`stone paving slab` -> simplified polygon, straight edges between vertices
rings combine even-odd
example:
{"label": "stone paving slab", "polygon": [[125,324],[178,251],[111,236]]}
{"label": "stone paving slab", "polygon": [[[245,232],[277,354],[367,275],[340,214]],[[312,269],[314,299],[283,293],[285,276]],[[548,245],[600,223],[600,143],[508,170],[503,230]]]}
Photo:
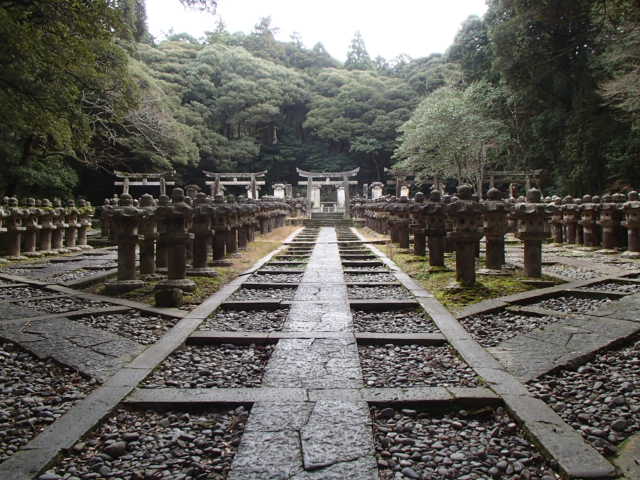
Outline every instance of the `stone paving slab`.
{"label": "stone paving slab", "polygon": [[640,323],[610,318],[602,318],[576,315],[571,318],[565,318],[560,322],[552,323],[545,328],[511,338],[497,346],[488,349],[505,367],[508,371],[525,383],[555,369],[578,362],[593,355],[596,351],[609,347],[622,340],[640,331]]}
{"label": "stone paving slab", "polygon": [[342,303],[308,302],[300,302],[294,301],[290,303],[290,308],[288,318],[283,327],[283,332],[308,332],[312,331],[319,332],[341,332],[350,331],[352,324],[352,319],[350,314]]}
{"label": "stone paving slab", "polygon": [[144,350],[143,346],[114,334],[85,326],[80,323],[62,317],[53,319],[45,319],[26,325],[19,329],[13,328],[13,326],[0,323],[0,337],[13,341],[29,351],[41,359],[52,358],[62,364],[72,367],[85,374],[102,381],[125,365]]}

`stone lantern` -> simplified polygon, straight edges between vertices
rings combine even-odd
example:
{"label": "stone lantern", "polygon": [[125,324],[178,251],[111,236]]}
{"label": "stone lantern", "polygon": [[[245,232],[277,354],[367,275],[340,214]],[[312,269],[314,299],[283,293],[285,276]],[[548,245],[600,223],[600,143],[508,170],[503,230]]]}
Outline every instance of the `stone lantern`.
{"label": "stone lantern", "polygon": [[551,199],[551,203],[549,205],[550,215],[550,231],[553,242],[559,244],[563,243],[563,220],[562,199],[556,196]]}
{"label": "stone lantern", "polygon": [[22,233],[26,231],[26,228],[22,225],[25,212],[19,207],[17,198],[12,197],[8,199],[8,203],[6,223],[7,237],[6,247],[8,260],[22,260],[27,258],[21,255],[21,239]]}
{"label": "stone lantern", "polygon": [[396,217],[395,225],[397,230],[398,238],[397,236],[399,247],[402,249],[408,249],[410,242],[410,207],[407,196],[400,197],[399,201],[396,205],[395,213]]}
{"label": "stone lantern", "polygon": [[214,262],[222,262],[226,254],[226,237],[230,228],[228,222],[228,208],[224,202],[224,197],[221,195],[216,195],[214,199],[213,218],[214,241],[213,242],[213,258]]}
{"label": "stone lantern", "polygon": [[65,233],[65,238],[66,248],[70,251],[79,251],[82,249],[76,246],[77,241],[78,231],[81,225],[79,221],[79,212],[73,200],[69,199],[66,206],[65,213],[65,222],[67,225],[67,229]]}
{"label": "stone lantern", "polygon": [[563,237],[565,242],[569,244],[575,244],[577,239],[577,223],[579,219],[579,214],[578,207],[571,196],[565,196],[562,202],[562,220],[564,233]]}
{"label": "stone lantern", "polygon": [[582,196],[581,215],[579,222],[582,228],[583,234],[583,243],[585,247],[597,247],[601,243],[598,235],[597,222],[599,215],[599,204],[593,202],[593,198],[589,194]]}
{"label": "stone lantern", "polygon": [[[0,205],[0,234],[3,234],[7,232],[7,229],[4,224],[5,220],[9,215],[9,214],[6,208],[8,205],[2,204],[4,205]],[[7,261],[7,260],[1,257],[0,258],[0,264],[8,262]],[[4,239],[4,235],[0,235],[0,240]],[[6,196],[6,200],[8,201],[8,199]]]}
{"label": "stone lantern", "polygon": [[170,198],[165,194],[163,194],[158,197],[157,206],[154,215],[154,220],[157,232],[155,270],[162,273],[166,272],[168,261],[168,247],[165,242],[167,238],[166,231],[166,224],[158,222],[158,207],[166,208],[170,206],[171,202]]}
{"label": "stone lantern", "polygon": [[[164,225],[161,229],[164,242],[168,249],[168,262],[167,279],[156,284],[157,291],[177,289],[190,292],[196,289],[196,284],[191,280],[186,278],[187,250],[187,243],[193,239],[193,235],[188,230],[188,225],[192,222],[193,208],[186,203],[184,193],[181,188],[174,188],[172,192],[172,204],[165,206],[160,205],[157,209],[157,223]],[[157,304],[159,297],[157,294],[156,300]],[[161,298],[165,295],[160,293]]]}
{"label": "stone lantern", "polygon": [[226,246],[227,254],[232,254],[238,251],[238,206],[233,195],[229,195],[228,207],[228,222],[229,228],[225,239],[226,241]]}
{"label": "stone lantern", "polygon": [[53,221],[55,228],[52,232],[52,252],[57,253],[67,253],[70,251],[64,247],[65,233],[68,225],[65,221],[65,211],[59,198],[54,198],[53,203],[53,208],[52,212],[53,216]]}
{"label": "stone lantern", "polygon": [[129,291],[144,286],[145,282],[137,278],[136,265],[136,249],[139,239],[139,227],[142,215],[141,209],[133,206],[133,200],[130,194],[124,192],[120,197],[119,207],[114,210],[112,220],[118,232],[117,245],[118,262],[117,273],[117,280],[105,283],[105,288],[108,293],[120,293]]}
{"label": "stone lantern", "polygon": [[433,267],[445,267],[444,259],[446,240],[446,215],[445,206],[441,199],[441,193],[437,189],[430,192],[429,201],[425,204],[426,233],[428,241],[429,257],[429,264]]}
{"label": "stone lantern", "polygon": [[622,256],[633,258],[640,258],[640,201],[638,192],[634,191],[628,192],[628,201],[623,204],[624,218],[622,225],[627,229],[627,250]]}
{"label": "stone lantern", "polygon": [[545,223],[548,215],[546,205],[541,202],[541,194],[539,190],[532,188],[527,193],[526,202],[517,203],[514,209],[514,216],[518,222],[518,230],[517,235],[524,244],[524,265],[525,275],[531,277],[540,277],[542,273],[541,271],[542,261],[542,243],[547,237],[545,230]]}
{"label": "stone lantern", "polygon": [[107,238],[111,236],[110,229],[112,205],[111,204],[111,199],[106,198],[101,210],[101,216],[100,214],[101,222],[100,221],[101,236],[103,238]]}
{"label": "stone lantern", "polygon": [[193,259],[192,268],[188,271],[190,275],[199,276],[214,277],[218,275],[216,271],[208,266],[208,254],[214,233],[213,227],[214,209],[209,203],[207,196],[203,193],[198,193],[196,197],[193,213],[193,224],[194,242]]}
{"label": "stone lantern", "polygon": [[93,209],[90,203],[83,199],[78,200],[79,222],[80,226],[78,230],[77,247],[83,250],[91,249],[92,247],[87,242],[87,234],[92,225],[91,218],[93,214]]}
{"label": "stone lantern", "polygon": [[44,253],[36,251],[37,245],[37,236],[42,227],[39,223],[41,212],[40,208],[36,208],[36,203],[34,198],[27,198],[24,202],[22,226],[26,228],[22,235],[22,239],[23,245],[22,254],[27,257],[37,257],[42,255]]}
{"label": "stone lantern", "polygon": [[476,246],[482,235],[482,209],[479,203],[472,199],[473,191],[471,185],[460,185],[457,189],[458,200],[447,205],[446,209],[447,215],[451,220],[452,231],[448,233],[455,242],[456,254],[456,280],[464,287],[469,287],[475,285],[475,268]]}
{"label": "stone lantern", "polygon": [[156,272],[156,244],[158,237],[156,215],[156,204],[154,198],[149,194],[144,194],[140,200],[140,206],[141,214],[139,230],[141,237],[139,252],[140,272],[141,275],[154,275]]}
{"label": "stone lantern", "polygon": [[500,270],[505,263],[505,242],[504,237],[508,230],[508,226],[507,217],[510,210],[510,205],[502,200],[502,194],[497,188],[491,188],[487,193],[487,200],[482,203],[484,222],[484,232],[486,240],[486,268]]}
{"label": "stone lantern", "polygon": [[602,246],[605,251],[611,251],[617,247],[620,246],[618,242],[618,230],[621,226],[622,218],[622,211],[618,208],[618,204],[613,202],[613,199],[611,195],[606,194],[602,196],[602,202],[600,208],[600,214],[598,222],[602,229]]}
{"label": "stone lantern", "polygon": [[414,204],[410,207],[411,221],[410,227],[414,240],[414,255],[419,256],[426,256],[426,226],[424,214],[425,210],[424,195],[421,191],[415,194]]}

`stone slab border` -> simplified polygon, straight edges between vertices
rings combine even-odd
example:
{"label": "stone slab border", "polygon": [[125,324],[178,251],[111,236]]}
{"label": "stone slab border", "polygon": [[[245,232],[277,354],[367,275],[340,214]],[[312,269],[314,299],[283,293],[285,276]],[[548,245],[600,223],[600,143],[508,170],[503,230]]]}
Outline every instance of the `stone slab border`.
{"label": "stone slab border", "polygon": [[[393,262],[374,246],[368,246],[380,257],[384,264],[390,267],[397,279],[413,292],[422,290],[423,294],[416,298],[431,317],[451,345],[488,385],[494,392],[504,400],[506,406],[534,440],[548,456],[556,460],[562,473],[569,478],[595,479],[612,478],[617,475],[615,467],[583,440],[583,438],[545,403],[532,397],[522,383],[504,369],[498,361],[479,345],[442,304],[405,274],[400,272]],[[356,230],[352,229],[355,234],[364,239]]]}
{"label": "stone slab border", "polygon": [[[198,307],[189,313],[181,312],[183,318],[157,342],[145,350],[125,367],[121,369],[49,426],[12,456],[0,465],[0,479],[31,480],[53,463],[61,451],[70,448],[116,407],[155,368],[172,352],[183,344],[209,314],[240,286],[245,277],[239,276],[208,298]],[[281,250],[281,246],[254,264],[253,268],[258,268],[270,260],[272,256]],[[110,298],[89,294],[88,296],[102,300]],[[120,301],[121,305],[138,304],[138,302]],[[65,293],[71,290],[65,287],[55,287]],[[298,229],[291,234],[290,240],[302,229]],[[169,310],[150,308],[154,311]]]}
{"label": "stone slab border", "polygon": [[102,272],[99,272],[93,275],[66,282],[59,284],[71,288],[84,288],[109,279],[117,275],[117,268],[113,269],[109,269]]}
{"label": "stone slab border", "polygon": [[498,405],[502,404],[501,398],[487,388],[424,387],[398,388],[313,389],[257,387],[255,388],[222,388],[188,389],[168,388],[152,389],[136,388],[124,402],[130,405],[157,407],[181,405],[185,406],[203,404],[218,406],[225,405],[251,405],[257,402],[312,402],[322,400],[364,401],[370,404],[385,405],[415,405],[477,406]]}

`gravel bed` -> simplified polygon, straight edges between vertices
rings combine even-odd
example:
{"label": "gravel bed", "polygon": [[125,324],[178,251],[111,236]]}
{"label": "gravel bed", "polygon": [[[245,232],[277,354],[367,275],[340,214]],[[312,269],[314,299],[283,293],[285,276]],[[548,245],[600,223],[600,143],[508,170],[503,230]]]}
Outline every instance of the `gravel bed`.
{"label": "gravel bed", "polygon": [[274,300],[278,299],[285,300],[291,300],[294,296],[297,288],[240,288],[231,295],[228,300],[234,301],[251,300]]}
{"label": "gravel bed", "polygon": [[401,286],[350,286],[347,288],[349,299],[386,299],[401,300],[412,299],[414,298],[410,291]]}
{"label": "gravel bed", "polygon": [[178,322],[178,319],[168,318],[146,314],[136,310],[133,310],[121,313],[113,313],[90,315],[82,317],[75,317],[72,320],[93,328],[113,333],[136,342],[143,345],[150,345],[156,342],[170,329]]}
{"label": "gravel bed", "polygon": [[247,281],[251,283],[298,283],[302,281],[303,275],[302,273],[298,274],[296,273],[294,274],[281,273],[277,274],[255,274],[250,276]]}
{"label": "gravel bed", "polygon": [[543,273],[547,275],[556,275],[574,280],[591,280],[602,276],[602,273],[590,270],[559,264],[554,265],[542,266]]}
{"label": "gravel bed", "polygon": [[173,353],[141,383],[141,388],[164,388],[168,387],[183,388],[210,388],[214,387],[225,388],[256,387],[260,386],[264,369],[274,348],[274,345],[243,345],[221,344],[220,345],[188,346]]}
{"label": "gravel bed", "polygon": [[365,273],[359,274],[349,273],[345,273],[344,276],[345,282],[363,282],[378,283],[393,282],[397,282],[396,278],[393,274],[389,273]]}
{"label": "gravel bed", "polygon": [[112,307],[115,305],[104,302],[87,300],[69,296],[67,297],[61,297],[42,300],[31,300],[16,302],[16,305],[22,307],[52,314],[63,313],[80,310],[103,308]]}
{"label": "gravel bed", "polygon": [[626,283],[615,281],[603,281],[605,282],[600,282],[580,288],[586,289],[597,290],[607,292],[611,292],[627,294],[634,294],[640,292],[640,284],[634,283]]}
{"label": "gravel bed", "polygon": [[77,280],[88,277],[96,275],[99,273],[94,270],[78,269],[53,275],[47,278],[47,280],[54,281],[57,283],[64,283]]}
{"label": "gravel bed", "polygon": [[0,301],[7,300],[18,299],[22,299],[34,297],[39,297],[43,296],[56,294],[56,292],[48,291],[42,289],[31,287],[26,286],[24,287],[0,288]]}
{"label": "gravel bed", "polygon": [[438,328],[426,312],[415,310],[417,309],[401,309],[403,310],[383,311],[352,310],[353,322],[354,327],[357,332],[396,333],[430,333],[439,332]]}
{"label": "gravel bed", "polygon": [[288,309],[239,311],[221,309],[223,310],[217,310],[206,319],[199,327],[200,330],[235,331],[270,332],[281,331],[289,311]]}
{"label": "gravel bed", "polygon": [[559,478],[553,467],[526,438],[516,423],[502,408],[488,409],[476,415],[463,410],[444,414],[406,409],[372,407],[374,439],[380,480],[411,479],[457,479],[464,480],[491,479],[516,480],[554,480]]}
{"label": "gravel bed", "polygon": [[613,299],[605,298],[590,298],[571,295],[563,295],[563,296],[548,298],[536,303],[529,304],[526,306],[543,308],[549,310],[567,313],[589,313],[611,302]]}
{"label": "gravel bed", "polygon": [[472,336],[479,343],[484,347],[494,347],[508,339],[538,329],[542,329],[550,324],[560,321],[560,319],[550,316],[541,316],[517,314],[502,310],[493,312],[474,315],[460,319],[461,324]]}
{"label": "gravel bed", "polygon": [[383,266],[350,266],[348,267],[343,267],[344,270],[351,270],[360,272],[383,273],[387,273],[391,270]]}
{"label": "gravel bed", "polygon": [[0,285],[9,285],[17,283],[19,283],[20,282],[11,281],[4,279],[0,278]]}
{"label": "gravel bed", "polygon": [[262,271],[285,270],[283,269],[290,270],[300,270],[302,273],[305,269],[307,265],[299,264],[295,264],[293,263],[289,265],[275,265],[265,264],[259,269]]}
{"label": "gravel bed", "polygon": [[49,473],[54,473],[64,478],[92,479],[151,480],[169,479],[174,480],[201,479],[222,480],[227,478],[248,417],[248,412],[244,407],[220,409],[176,410],[162,411],[149,409],[145,410],[128,407],[119,407],[108,419],[66,453]]}
{"label": "gravel bed", "polygon": [[12,343],[0,342],[0,464],[25,444],[73,406],[77,400],[84,398],[93,388],[95,382],[85,378],[73,370],[58,364],[51,360],[41,360]]}
{"label": "gravel bed", "polygon": [[636,340],[633,344],[622,349],[600,353],[591,361],[577,368],[562,370],[554,374],[546,375],[528,384],[529,390],[547,403],[566,421],[582,434],[584,438],[602,453],[608,456],[617,453],[616,446],[629,437],[640,432],[640,340]]}
{"label": "gravel bed", "polygon": [[370,387],[406,387],[419,386],[442,387],[452,386],[465,387],[478,387],[478,380],[473,370],[455,355],[449,346],[436,347],[412,344],[408,345],[399,345],[387,344],[383,346],[377,345],[359,345],[358,347],[365,386]]}

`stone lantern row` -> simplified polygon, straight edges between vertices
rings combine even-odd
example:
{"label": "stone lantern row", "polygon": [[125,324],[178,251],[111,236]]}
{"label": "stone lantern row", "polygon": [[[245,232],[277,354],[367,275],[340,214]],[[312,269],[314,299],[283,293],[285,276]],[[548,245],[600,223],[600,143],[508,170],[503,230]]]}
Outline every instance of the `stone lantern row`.
{"label": "stone lantern row", "polygon": [[580,200],[567,197],[542,198],[540,190],[530,189],[525,198],[503,200],[501,192],[494,188],[489,191],[486,200],[479,202],[469,185],[461,185],[455,196],[444,195],[434,190],[427,200],[421,192],[411,201],[405,197],[388,197],[370,201],[354,198],[353,212],[357,217],[364,218],[367,226],[382,234],[390,233],[391,241],[407,249],[411,232],[414,237],[414,254],[424,256],[429,249],[430,266],[444,266],[444,252],[456,250],[457,278],[464,285],[472,285],[475,279],[475,258],[479,252],[479,240],[484,236],[486,240],[486,267],[499,270],[505,262],[504,235],[511,231],[524,242],[524,266],[526,275],[536,277],[541,275],[541,246],[543,241],[551,237],[554,242],[576,244],[613,251],[626,250],[626,256],[640,256],[640,203],[637,192],[633,191],[626,196],[620,194],[604,195],[600,198],[586,195]]}
{"label": "stone lantern row", "polygon": [[486,266],[490,269],[500,269],[505,262],[504,236],[509,231],[510,223],[525,246],[525,270],[528,276],[541,276],[541,245],[546,236],[546,220],[549,215],[547,206],[542,201],[540,192],[534,188],[530,190],[526,198],[514,204],[503,200],[501,192],[496,189],[489,190],[486,201],[479,202],[470,185],[460,185],[455,196],[443,195],[438,191],[433,191],[428,198],[419,192],[411,202],[406,197],[396,198],[383,198],[367,202],[355,201],[354,212],[365,220],[366,225],[382,234],[389,233],[392,241],[402,248],[409,248],[411,232],[414,238],[414,254],[425,257],[428,249],[429,264],[433,267],[444,267],[444,254],[448,251],[456,251],[456,277],[462,286],[471,286],[476,282],[475,260],[479,253],[479,242],[483,235],[486,239]]}
{"label": "stone lantern row", "polygon": [[[103,233],[113,239],[118,247],[118,279],[107,284],[107,290],[113,293],[130,290],[144,285],[144,278],[166,272],[166,278],[157,284],[156,302],[165,306],[174,306],[180,302],[174,296],[181,296],[181,292],[195,290],[195,283],[186,276],[215,276],[216,272],[210,267],[209,258],[214,262],[210,265],[221,264],[224,257],[247,247],[248,243],[254,240],[257,232],[265,234],[283,225],[290,208],[287,204],[264,197],[260,200],[232,199],[226,200],[221,194],[213,198],[203,193],[194,193],[194,198],[185,195],[181,188],[174,188],[171,197],[163,195],[156,199],[147,194],[135,201],[129,194],[122,194],[119,198],[106,200],[102,213]],[[136,267],[136,250],[139,246],[139,267],[140,279]],[[170,300],[158,300],[165,297]]]}
{"label": "stone lantern row", "polygon": [[18,260],[50,254],[66,253],[92,248],[87,245],[87,236],[94,210],[89,203],[81,199],[77,203],[72,200],[67,200],[64,207],[60,199],[54,199],[53,203],[49,199],[37,200],[28,197],[20,203],[16,197],[5,197],[0,208],[0,243],[3,247],[3,252],[0,260]]}

